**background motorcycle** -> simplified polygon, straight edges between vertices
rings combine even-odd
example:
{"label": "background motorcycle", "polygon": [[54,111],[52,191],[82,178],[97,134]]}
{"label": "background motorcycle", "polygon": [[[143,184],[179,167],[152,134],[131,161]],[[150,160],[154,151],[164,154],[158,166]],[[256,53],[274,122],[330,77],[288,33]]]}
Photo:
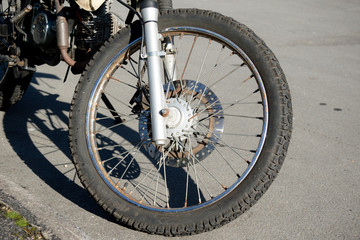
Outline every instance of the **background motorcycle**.
{"label": "background motorcycle", "polygon": [[[117,14],[111,11],[112,1],[108,0],[92,1],[69,1],[66,7],[60,6],[60,2],[56,7],[56,1],[51,0],[47,1],[34,1],[15,0],[11,1],[1,1],[0,8],[0,35],[1,39],[0,54],[0,110],[4,110],[14,104],[21,99],[29,84],[36,69],[35,65],[47,64],[51,66],[56,66],[63,58],[72,68],[73,73],[77,74],[81,73],[90,58],[108,38],[116,33],[121,28],[130,23],[134,17],[134,13],[130,11],[127,19],[123,21]],[[159,9],[164,10],[172,8],[172,0],[163,0],[159,2]],[[139,5],[133,0],[130,4],[135,8]],[[57,18],[62,20],[57,29],[56,22]],[[71,39],[69,44],[69,34]],[[57,12],[61,12],[60,16]],[[69,47],[69,54],[67,51]]]}
{"label": "background motorcycle", "polygon": [[[30,81],[36,65],[47,64],[55,66],[62,59],[68,63],[74,73],[83,73],[76,88],[71,108],[69,129],[71,149],[78,175],[84,186],[103,208],[128,226],[150,233],[169,235],[186,235],[211,230],[234,219],[254,204],[268,188],[279,170],[285,157],[291,134],[292,115],[290,94],[285,77],[276,58],[263,41],[244,25],[217,13],[194,9],[171,10],[171,1],[159,1],[160,8],[164,8],[159,17],[160,43],[161,51],[147,51],[151,47],[146,42],[146,24],[157,21],[143,21],[145,8],[154,7],[148,0],[141,8],[141,16],[136,12],[137,2],[132,1],[129,15],[124,25],[118,16],[110,11],[110,2],[71,2],[66,6],[57,1],[10,1],[2,10],[0,35],[1,39],[1,57],[0,108],[5,109],[20,99]],[[153,101],[147,73],[151,73],[151,66],[147,60],[152,57],[161,57],[163,70],[161,88],[167,105],[161,110],[166,126],[166,138],[162,144],[154,143],[153,114],[150,106]],[[140,21],[132,21],[137,14]]]}

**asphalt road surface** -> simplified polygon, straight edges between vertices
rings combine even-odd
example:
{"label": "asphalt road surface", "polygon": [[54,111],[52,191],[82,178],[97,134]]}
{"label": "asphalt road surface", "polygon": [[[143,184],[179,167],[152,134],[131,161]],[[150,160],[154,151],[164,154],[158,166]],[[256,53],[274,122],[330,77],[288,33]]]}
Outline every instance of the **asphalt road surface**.
{"label": "asphalt road surface", "polygon": [[[267,1],[235,0],[220,1],[216,0],[174,0],[175,7],[192,7],[215,10],[232,17],[252,28],[276,54],[286,74],[292,93],[294,113],[294,129],[288,155],[279,175],[269,190],[256,205],[236,220],[217,230],[184,239],[345,239],[360,240],[360,97],[360,0],[300,0],[296,1],[280,0]],[[63,239],[164,239],[160,236],[152,236],[126,228],[118,224],[97,205],[79,183],[71,162],[67,136],[68,113],[73,91],[78,77],[71,75],[66,84],[62,82],[67,67],[63,64],[56,67],[40,66],[24,98],[6,113],[0,112],[0,199],[22,213],[44,229],[46,236]]]}

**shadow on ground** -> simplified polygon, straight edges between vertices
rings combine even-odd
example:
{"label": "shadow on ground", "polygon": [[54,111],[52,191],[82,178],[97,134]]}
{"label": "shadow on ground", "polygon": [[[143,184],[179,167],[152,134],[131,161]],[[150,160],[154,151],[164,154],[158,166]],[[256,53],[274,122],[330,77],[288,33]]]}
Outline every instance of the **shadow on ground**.
{"label": "shadow on ground", "polygon": [[[90,196],[86,190],[75,183],[75,171],[71,163],[71,155],[68,142],[68,112],[70,107],[70,103],[58,101],[59,95],[35,89],[32,85],[36,85],[39,78],[46,78],[48,85],[52,82],[61,80],[56,76],[50,74],[36,73],[33,78],[32,82],[22,100],[6,112],[3,122],[4,130],[6,136],[13,149],[29,168],[49,186],[64,197],[85,210],[113,222],[113,218],[106,214]],[[74,177],[70,179],[61,172],[56,167],[52,162],[55,159],[48,159],[46,155],[40,151],[39,144],[34,142],[30,135],[29,124],[43,135],[44,135],[52,142],[46,146],[55,149],[52,151],[62,151],[65,160],[71,165],[70,167]]]}
{"label": "shadow on ground", "polygon": [[[29,168],[49,186],[64,197],[85,210],[103,218],[113,221],[113,219],[103,211],[89,195],[87,191],[75,183],[75,169],[73,168],[71,155],[68,142],[68,114],[70,107],[69,103],[58,100],[59,95],[40,90],[34,87],[41,78],[46,80],[43,84],[47,84],[51,90],[53,81],[62,81],[57,76],[49,74],[36,73],[30,86],[22,100],[6,112],[3,122],[4,130],[6,136],[13,149]],[[176,182],[168,178],[167,183],[169,187],[169,204],[173,207],[182,207],[185,194],[185,189],[179,184],[186,181],[186,172],[181,168],[175,168],[167,167],[167,172],[172,175]],[[124,126],[116,132],[129,142],[137,138],[137,142],[141,141],[138,133]],[[195,180],[188,178],[189,190],[189,195],[197,196]],[[129,172],[137,173],[141,170],[131,155],[132,168]],[[188,203],[192,205],[197,205],[198,198],[189,199]],[[72,166],[64,172],[58,169],[65,165]],[[148,156],[151,163],[157,166],[157,162],[152,157]],[[143,154],[148,155],[144,148],[140,148]],[[204,194],[200,191],[201,199]],[[59,155],[62,159],[56,159]],[[106,159],[111,157],[109,156],[103,158]],[[137,176],[131,176],[132,179]]]}

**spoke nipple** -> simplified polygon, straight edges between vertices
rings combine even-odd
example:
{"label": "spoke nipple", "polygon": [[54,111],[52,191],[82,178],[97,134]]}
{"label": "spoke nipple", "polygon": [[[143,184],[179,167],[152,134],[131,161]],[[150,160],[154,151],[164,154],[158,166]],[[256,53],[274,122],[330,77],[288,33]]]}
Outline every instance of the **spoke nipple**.
{"label": "spoke nipple", "polygon": [[125,191],[128,185],[128,183],[125,183],[122,189],[120,190]]}

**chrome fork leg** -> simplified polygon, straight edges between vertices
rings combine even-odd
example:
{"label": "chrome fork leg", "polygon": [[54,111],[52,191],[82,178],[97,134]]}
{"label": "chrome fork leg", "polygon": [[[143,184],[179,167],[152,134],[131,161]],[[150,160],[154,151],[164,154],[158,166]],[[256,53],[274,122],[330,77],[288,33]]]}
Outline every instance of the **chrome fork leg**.
{"label": "chrome fork leg", "polygon": [[156,145],[164,145],[166,140],[166,133],[165,120],[162,113],[166,106],[163,87],[164,79],[164,72],[161,57],[165,54],[161,50],[160,37],[158,29],[158,10],[157,3],[153,0],[145,0],[141,2],[140,9],[144,24],[147,63],[149,84],[151,117],[152,131],[152,138]]}

